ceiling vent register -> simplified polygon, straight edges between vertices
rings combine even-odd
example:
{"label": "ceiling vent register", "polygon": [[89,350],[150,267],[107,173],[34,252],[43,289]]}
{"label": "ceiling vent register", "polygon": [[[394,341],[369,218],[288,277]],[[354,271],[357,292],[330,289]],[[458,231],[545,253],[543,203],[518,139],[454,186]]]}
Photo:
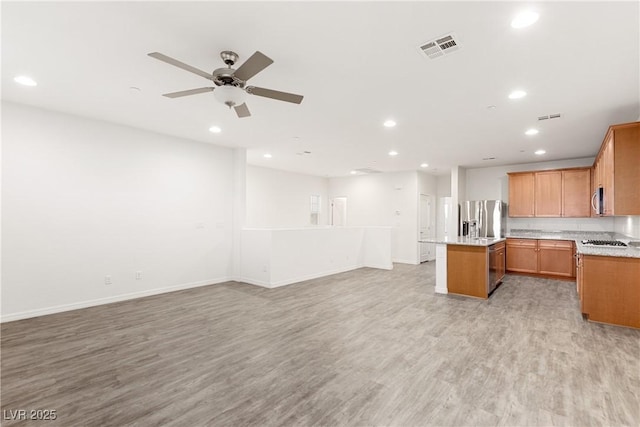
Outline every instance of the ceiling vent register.
{"label": "ceiling vent register", "polygon": [[450,34],[444,35],[433,40],[427,42],[420,47],[420,49],[428,58],[435,59],[450,54],[460,49],[459,40],[456,39],[455,34],[451,33]]}
{"label": "ceiling vent register", "polygon": [[369,168],[362,168],[358,169],[355,169],[356,172],[364,174],[372,174],[381,173],[381,171]]}
{"label": "ceiling vent register", "polygon": [[555,113],[557,114],[553,114],[541,116],[538,117],[538,121],[540,121],[552,119],[556,119],[561,117],[561,114],[559,113]]}

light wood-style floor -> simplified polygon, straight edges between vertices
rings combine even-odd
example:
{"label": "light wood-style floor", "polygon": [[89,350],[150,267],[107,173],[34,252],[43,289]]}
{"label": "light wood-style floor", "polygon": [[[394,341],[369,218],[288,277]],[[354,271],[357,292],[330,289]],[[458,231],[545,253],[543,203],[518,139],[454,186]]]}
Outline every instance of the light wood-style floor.
{"label": "light wood-style floor", "polygon": [[574,283],[509,275],[488,301],[434,294],[434,263],[417,266],[396,265],[393,271],[364,269],[271,290],[238,283],[228,283],[10,323],[2,324],[2,410],[56,409],[57,421],[24,423],[4,420],[3,425],[118,426],[129,425],[152,426],[301,426],[314,425],[337,426],[387,425],[408,426],[609,426],[640,426],[640,331],[586,322],[579,313]]}

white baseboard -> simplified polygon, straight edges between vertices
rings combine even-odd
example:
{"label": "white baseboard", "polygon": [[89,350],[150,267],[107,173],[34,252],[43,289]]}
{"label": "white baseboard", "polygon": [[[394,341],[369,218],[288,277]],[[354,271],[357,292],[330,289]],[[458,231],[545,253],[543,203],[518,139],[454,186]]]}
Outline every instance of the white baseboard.
{"label": "white baseboard", "polygon": [[419,265],[420,263],[420,262],[415,260],[397,259],[393,259],[392,263],[398,263],[414,265]]}
{"label": "white baseboard", "polygon": [[380,265],[372,264],[364,264],[363,267],[373,268],[380,269],[389,270],[393,270],[393,263],[389,262],[388,264],[378,264]]}
{"label": "white baseboard", "polygon": [[444,288],[435,287],[435,293],[442,294],[448,294],[448,289],[446,287]]}
{"label": "white baseboard", "polygon": [[271,285],[267,282],[259,280],[255,280],[250,278],[242,277],[238,277],[240,278],[235,278],[231,280],[238,282],[266,288],[271,288]]}
{"label": "white baseboard", "polygon": [[55,306],[9,314],[0,316],[0,323],[8,322],[63,312],[117,302],[177,291],[192,288],[216,284],[226,282],[233,279],[225,277],[176,285],[136,292],[118,295],[102,298]]}

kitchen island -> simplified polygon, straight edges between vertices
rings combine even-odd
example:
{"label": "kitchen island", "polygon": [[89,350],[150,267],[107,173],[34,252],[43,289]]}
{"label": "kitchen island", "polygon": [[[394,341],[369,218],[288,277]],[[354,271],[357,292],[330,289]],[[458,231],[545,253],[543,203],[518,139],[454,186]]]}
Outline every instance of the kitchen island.
{"label": "kitchen island", "polygon": [[505,238],[480,238],[456,237],[439,239],[419,240],[423,243],[436,243],[436,285],[435,292],[445,294],[449,293],[486,299],[502,279],[505,271]]}

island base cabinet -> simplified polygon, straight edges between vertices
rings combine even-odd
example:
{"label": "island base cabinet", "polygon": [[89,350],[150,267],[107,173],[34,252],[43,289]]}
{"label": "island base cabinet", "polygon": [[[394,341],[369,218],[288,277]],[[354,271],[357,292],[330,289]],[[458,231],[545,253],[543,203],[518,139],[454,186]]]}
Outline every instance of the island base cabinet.
{"label": "island base cabinet", "polygon": [[582,312],[592,321],[631,327],[640,328],[640,258],[631,258],[581,255],[579,259],[578,272],[578,280]]}
{"label": "island base cabinet", "polygon": [[447,245],[447,283],[448,293],[472,296],[485,299],[488,298],[488,256],[487,247],[463,246],[465,245]]}

